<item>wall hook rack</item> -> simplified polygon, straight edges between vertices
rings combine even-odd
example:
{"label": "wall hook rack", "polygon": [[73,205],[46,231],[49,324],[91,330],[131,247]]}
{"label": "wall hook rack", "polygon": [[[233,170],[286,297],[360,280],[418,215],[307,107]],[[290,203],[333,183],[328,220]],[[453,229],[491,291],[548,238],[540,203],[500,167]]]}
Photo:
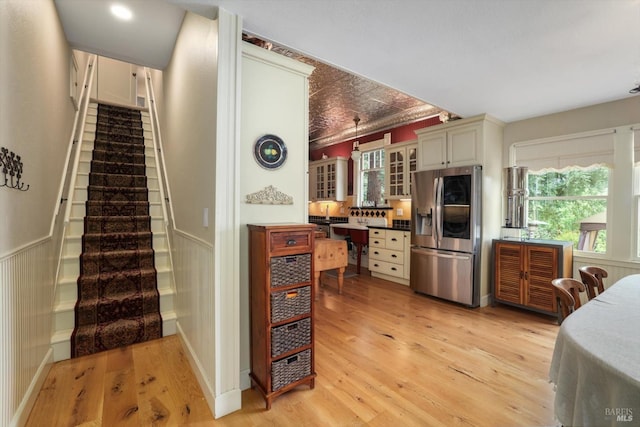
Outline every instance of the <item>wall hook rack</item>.
{"label": "wall hook rack", "polygon": [[0,147],[0,168],[4,179],[0,178],[0,187],[6,187],[19,190],[20,191],[26,191],[31,187],[27,184],[25,188],[25,183],[21,181],[23,169],[23,164],[20,156],[4,147]]}

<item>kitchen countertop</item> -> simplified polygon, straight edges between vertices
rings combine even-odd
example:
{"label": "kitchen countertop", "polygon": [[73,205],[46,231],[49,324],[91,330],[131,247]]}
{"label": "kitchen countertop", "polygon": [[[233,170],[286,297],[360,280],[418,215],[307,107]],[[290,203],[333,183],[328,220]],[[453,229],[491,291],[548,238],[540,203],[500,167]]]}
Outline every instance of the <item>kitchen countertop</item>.
{"label": "kitchen countertop", "polygon": [[394,230],[401,231],[410,231],[410,228],[406,227],[390,226],[371,226],[371,225],[367,228],[380,229]]}
{"label": "kitchen countertop", "polygon": [[[329,219],[323,218],[319,218],[309,217],[309,223],[320,225],[330,225],[337,224],[343,226],[348,224],[348,217],[332,217]],[[380,225],[367,225],[368,228],[385,229],[401,231],[410,231],[410,225],[398,225],[397,224],[384,226]]]}

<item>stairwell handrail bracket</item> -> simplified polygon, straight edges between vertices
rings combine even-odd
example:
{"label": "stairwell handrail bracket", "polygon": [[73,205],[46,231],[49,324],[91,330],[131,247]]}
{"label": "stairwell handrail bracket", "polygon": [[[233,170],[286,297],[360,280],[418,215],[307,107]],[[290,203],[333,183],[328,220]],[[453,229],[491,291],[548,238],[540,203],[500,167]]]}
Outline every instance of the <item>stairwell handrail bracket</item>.
{"label": "stairwell handrail bracket", "polygon": [[[162,140],[159,126],[157,108],[156,108],[154,88],[151,84],[151,75],[148,69],[145,67],[145,84],[148,102],[149,116],[151,123],[152,138],[155,155],[156,170],[158,171],[159,186],[163,216],[165,228],[171,223],[172,229],[175,229],[174,214],[172,207],[172,199],[170,193],[170,189],[168,184],[164,156],[164,151],[162,148]],[[169,206],[169,215],[167,215],[167,203]]]}

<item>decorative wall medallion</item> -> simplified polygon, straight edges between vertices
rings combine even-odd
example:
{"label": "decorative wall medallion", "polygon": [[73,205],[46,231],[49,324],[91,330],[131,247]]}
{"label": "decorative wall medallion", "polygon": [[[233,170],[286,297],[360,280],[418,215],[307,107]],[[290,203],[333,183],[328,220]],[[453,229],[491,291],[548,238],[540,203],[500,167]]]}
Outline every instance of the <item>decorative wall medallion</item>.
{"label": "decorative wall medallion", "polygon": [[293,197],[279,191],[273,186],[269,185],[262,190],[254,193],[248,194],[246,197],[246,203],[253,204],[261,204],[284,205],[289,205],[293,204]]}
{"label": "decorative wall medallion", "polygon": [[267,169],[276,169],[283,165],[286,159],[287,153],[287,149],[285,143],[277,136],[268,134],[259,138],[254,145],[254,155],[257,162],[263,167]]}

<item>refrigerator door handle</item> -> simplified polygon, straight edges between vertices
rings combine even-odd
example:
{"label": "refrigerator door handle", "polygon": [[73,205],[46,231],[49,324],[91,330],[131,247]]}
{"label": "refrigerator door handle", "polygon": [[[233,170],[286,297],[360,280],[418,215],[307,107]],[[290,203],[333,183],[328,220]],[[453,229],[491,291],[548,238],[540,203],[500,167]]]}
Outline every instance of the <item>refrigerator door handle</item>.
{"label": "refrigerator door handle", "polygon": [[469,256],[459,255],[453,255],[441,253],[438,253],[438,257],[450,259],[464,260],[468,260],[472,257]]}
{"label": "refrigerator door handle", "polygon": [[439,248],[442,240],[443,228],[442,208],[443,198],[442,191],[443,193],[443,181],[442,177],[437,177],[434,182],[435,207],[436,213],[435,224],[435,231],[436,241]]}

